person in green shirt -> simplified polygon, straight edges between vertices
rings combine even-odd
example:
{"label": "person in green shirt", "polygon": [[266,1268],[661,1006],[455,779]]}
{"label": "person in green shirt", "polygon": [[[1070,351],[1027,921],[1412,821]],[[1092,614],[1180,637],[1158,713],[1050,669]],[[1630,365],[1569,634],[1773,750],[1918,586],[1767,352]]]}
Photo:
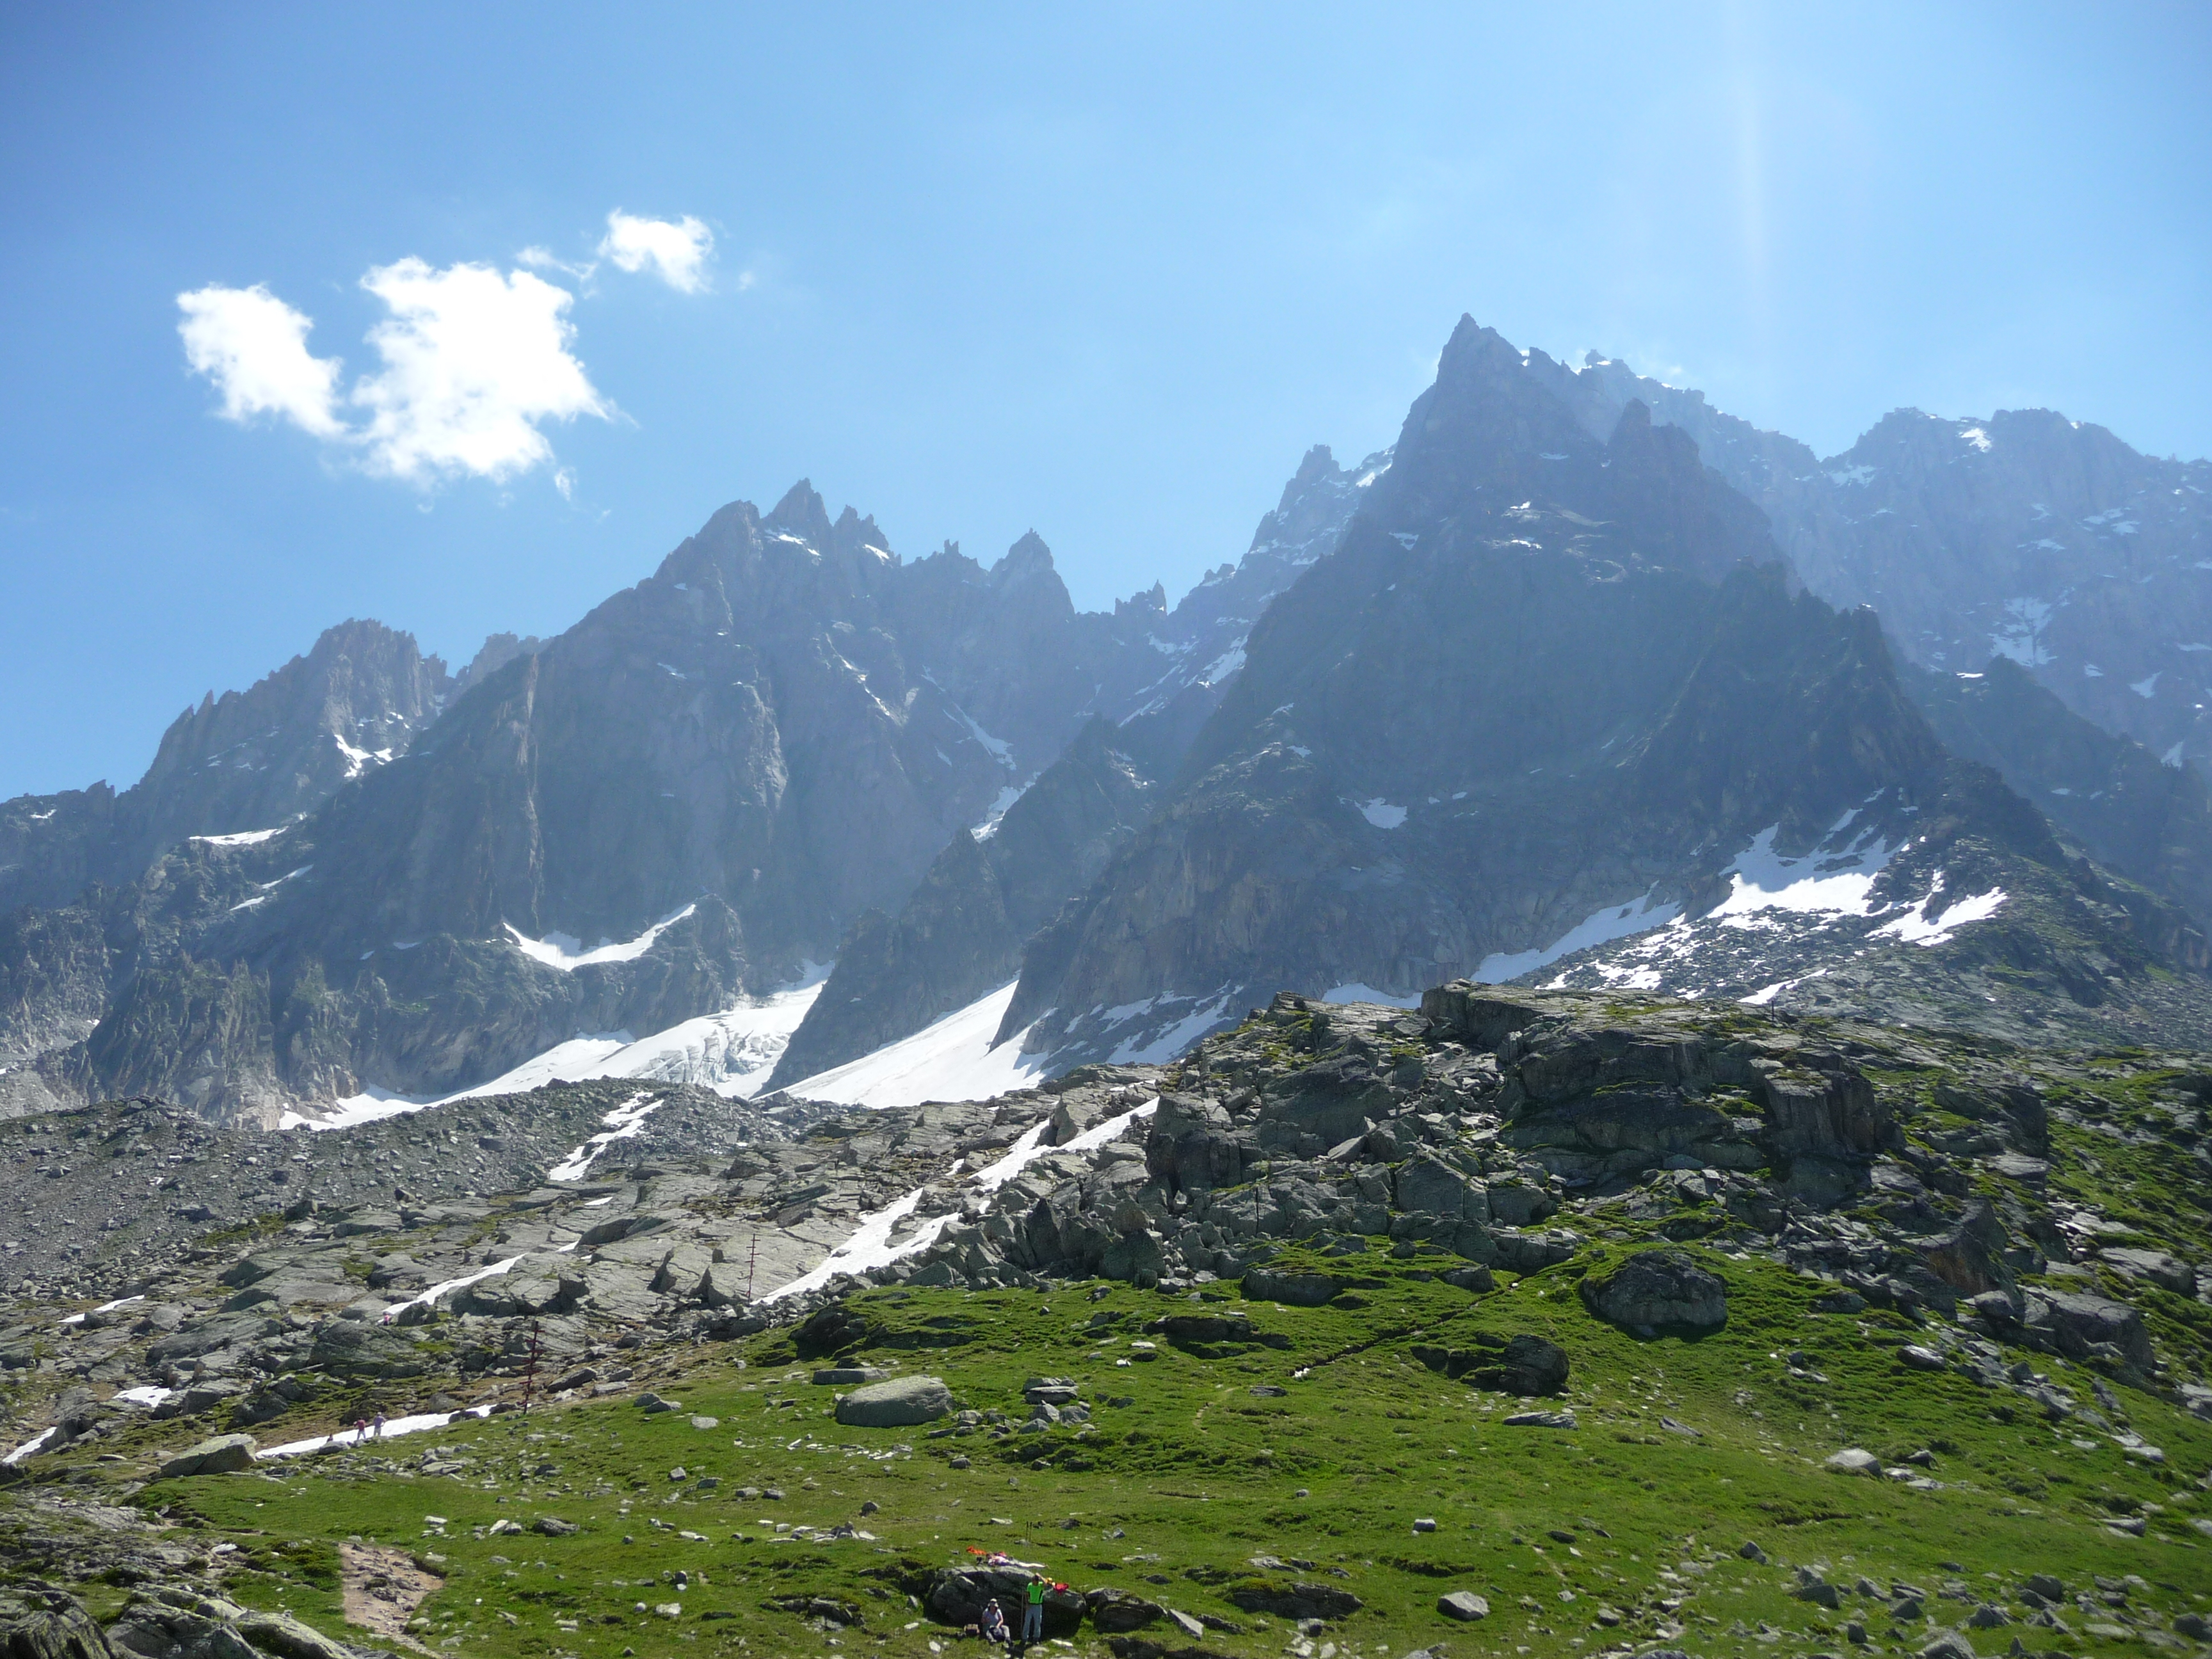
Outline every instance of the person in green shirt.
{"label": "person in green shirt", "polygon": [[1024,1646],[1042,1638],[1042,1618],[1048,1586],[1048,1581],[1040,1574],[1033,1573],[1025,1588],[1025,1605],[1020,1640]]}

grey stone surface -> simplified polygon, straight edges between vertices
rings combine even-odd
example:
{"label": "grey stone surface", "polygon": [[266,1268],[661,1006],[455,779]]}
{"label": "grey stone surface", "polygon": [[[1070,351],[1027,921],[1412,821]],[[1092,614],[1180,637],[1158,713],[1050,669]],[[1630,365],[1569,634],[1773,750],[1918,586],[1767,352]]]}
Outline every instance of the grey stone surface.
{"label": "grey stone surface", "polygon": [[837,1422],[852,1426],[884,1428],[914,1426],[934,1421],[950,1413],[952,1408],[951,1391],[941,1379],[927,1376],[912,1376],[867,1385],[838,1399],[835,1411]]}
{"label": "grey stone surface", "polygon": [[1582,1297],[1593,1312],[1614,1323],[1630,1327],[1677,1328],[1703,1331],[1720,1328],[1727,1320],[1727,1287],[1724,1280],[1682,1250],[1655,1249],[1637,1252],[1608,1273],[1585,1277],[1581,1286]]}
{"label": "grey stone surface", "polygon": [[241,1472],[252,1467],[257,1443],[253,1437],[243,1434],[231,1434],[209,1438],[167,1460],[161,1467],[158,1478],[167,1480],[206,1474]]}

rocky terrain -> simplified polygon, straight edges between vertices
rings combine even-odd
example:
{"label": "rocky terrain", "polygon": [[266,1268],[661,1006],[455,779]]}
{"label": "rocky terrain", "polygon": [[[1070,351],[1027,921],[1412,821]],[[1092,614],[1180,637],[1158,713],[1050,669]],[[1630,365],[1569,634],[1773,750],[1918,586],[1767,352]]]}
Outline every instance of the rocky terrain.
{"label": "rocky terrain", "polygon": [[[1053,1633],[1102,1656],[1340,1651],[1751,1652],[1849,1646],[1954,1656],[2203,1646],[2212,1425],[2205,1068],[2195,1052],[2042,1047],[1619,992],[1505,992],[1462,981],[1430,990],[1418,1011],[1280,996],[1169,1067],[1091,1067],[995,1102],[871,1114],[589,1085],[438,1108],[349,1130],[264,1138],[128,1102],[7,1125],[11,1212],[88,1217],[106,1194],[149,1188],[157,1218],[19,1262],[0,1319],[10,1452],[0,1506],[0,1615],[21,1652],[341,1654],[345,1644],[521,1653],[864,1643],[921,1654],[1020,1582],[964,1548],[1048,1565]],[[515,1139],[558,1118],[590,1139]],[[331,1431],[383,1413],[383,1436]]]}

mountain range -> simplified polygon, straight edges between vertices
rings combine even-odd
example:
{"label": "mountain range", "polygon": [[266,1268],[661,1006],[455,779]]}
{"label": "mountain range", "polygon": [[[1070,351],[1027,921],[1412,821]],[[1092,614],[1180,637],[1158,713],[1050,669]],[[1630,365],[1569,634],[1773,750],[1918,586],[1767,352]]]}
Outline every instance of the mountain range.
{"label": "mountain range", "polygon": [[1571,368],[1463,319],[1393,447],[1346,469],[1316,447],[1245,551],[1170,607],[1158,585],[1103,612],[1078,611],[1034,532],[986,567],[952,545],[907,560],[854,507],[836,518],[804,480],[769,511],[726,506],[641,580],[550,641],[495,636],[459,676],[377,623],[346,623],[263,682],[180,715],[141,782],[0,804],[0,1111],[141,1095],[250,1123],[404,1107],[598,1067],[747,1094],[815,1080],[940,1027],[1031,1076],[1093,1060],[1157,1063],[1280,989],[1407,1001],[1454,975],[1627,988],[1871,1014],[2012,1037],[2203,1031],[2212,830],[2190,678],[2198,586],[2212,605],[2201,465],[2150,460],[2099,429],[2033,411],[1957,422],[1900,412],[1832,461],[1603,358]]}

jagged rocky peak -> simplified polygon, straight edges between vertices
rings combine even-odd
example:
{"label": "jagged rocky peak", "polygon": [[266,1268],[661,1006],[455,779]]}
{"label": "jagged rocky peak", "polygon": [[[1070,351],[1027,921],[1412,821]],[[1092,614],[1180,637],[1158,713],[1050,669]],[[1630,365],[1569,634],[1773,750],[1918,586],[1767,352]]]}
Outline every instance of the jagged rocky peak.
{"label": "jagged rocky peak", "polygon": [[457,696],[485,679],[520,657],[533,653],[543,648],[547,641],[537,635],[521,636],[503,630],[489,635],[474,656],[454,679],[453,695]]}
{"label": "jagged rocky peak", "polygon": [[765,527],[789,533],[818,550],[826,550],[832,545],[832,528],[823,498],[804,477],[793,484],[762,522]]}
{"label": "jagged rocky peak", "polygon": [[1164,585],[1157,581],[1151,587],[1115,602],[1115,614],[1117,619],[1145,621],[1164,617],[1168,611]]}
{"label": "jagged rocky peak", "polygon": [[413,636],[371,620],[350,620],[325,631],[313,647],[243,690],[208,695],[170,724],[143,778],[118,796],[105,787],[46,798],[24,798],[0,805],[0,913],[25,903],[51,906],[69,902],[91,882],[129,883],[163,851],[190,837],[269,830],[311,811],[337,788],[398,758],[437,717],[455,686],[441,659],[422,653]]}
{"label": "jagged rocky peak", "polygon": [[849,504],[843,508],[830,532],[830,548],[842,556],[867,553],[894,565],[899,562],[896,555],[890,550],[888,540],[871,515],[863,517]]}

